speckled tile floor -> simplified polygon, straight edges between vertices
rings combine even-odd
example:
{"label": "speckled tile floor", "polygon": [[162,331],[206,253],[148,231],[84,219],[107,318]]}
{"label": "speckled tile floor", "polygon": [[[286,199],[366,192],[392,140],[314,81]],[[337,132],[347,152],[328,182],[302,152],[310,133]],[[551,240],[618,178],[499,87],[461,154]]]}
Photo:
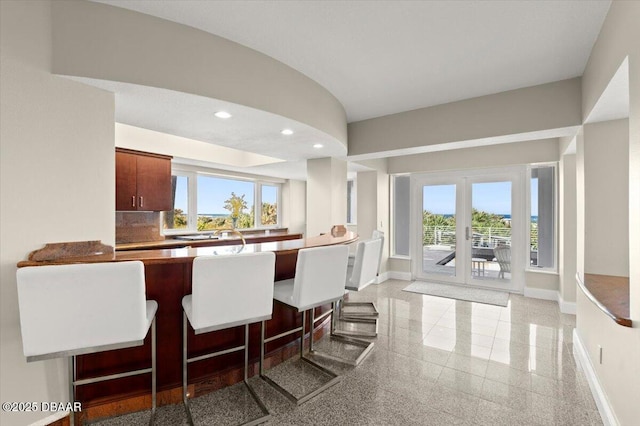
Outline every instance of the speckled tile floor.
{"label": "speckled tile floor", "polygon": [[[372,353],[357,367],[317,360],[342,375],[342,380],[326,392],[297,407],[257,377],[249,380],[273,416],[267,425],[579,425],[602,425],[601,420],[584,374],[575,362],[572,353],[572,334],[576,316],[560,314],[557,303],[511,295],[508,307],[500,307],[410,293],[401,291],[409,282],[390,280],[380,285],[373,285],[358,293],[351,293],[350,301],[375,301],[380,312],[379,331]],[[215,393],[191,400],[196,425],[217,425],[236,424],[261,414],[243,386],[239,384]],[[184,407],[180,404],[158,408],[156,425],[187,425]],[[100,425],[143,425],[148,423],[149,413],[142,412],[103,421]],[[291,380],[290,372],[298,371],[300,361],[290,360],[271,373]],[[317,346],[327,351],[342,349],[343,355],[354,356],[352,348],[343,348],[325,338]],[[306,373],[299,388],[311,382]]]}

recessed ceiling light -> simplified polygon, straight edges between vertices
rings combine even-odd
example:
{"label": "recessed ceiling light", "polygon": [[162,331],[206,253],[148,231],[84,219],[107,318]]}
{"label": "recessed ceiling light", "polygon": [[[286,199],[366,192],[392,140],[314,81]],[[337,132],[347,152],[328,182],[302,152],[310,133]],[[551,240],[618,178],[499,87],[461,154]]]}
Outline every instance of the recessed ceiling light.
{"label": "recessed ceiling light", "polygon": [[292,135],[294,133],[293,130],[289,129],[284,129],[280,132],[284,135]]}
{"label": "recessed ceiling light", "polygon": [[318,148],[323,148],[323,144],[317,143],[313,145],[313,148],[320,149]]}
{"label": "recessed ceiling light", "polygon": [[225,111],[219,111],[220,112],[216,112],[214,115],[219,118],[224,119],[230,118],[232,115],[229,113]]}

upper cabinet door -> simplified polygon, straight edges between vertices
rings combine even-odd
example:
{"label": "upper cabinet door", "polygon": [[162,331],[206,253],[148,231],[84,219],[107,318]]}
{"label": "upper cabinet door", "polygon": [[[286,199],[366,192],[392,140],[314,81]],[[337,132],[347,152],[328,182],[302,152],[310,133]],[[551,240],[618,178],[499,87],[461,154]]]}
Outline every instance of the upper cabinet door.
{"label": "upper cabinet door", "polygon": [[136,162],[137,156],[133,154],[116,151],[116,211],[133,211],[137,210],[137,193]]}
{"label": "upper cabinet door", "polygon": [[121,149],[116,149],[116,211],[167,211],[172,209],[171,161],[172,157]]}
{"label": "upper cabinet door", "polygon": [[147,156],[138,156],[137,161],[137,182],[138,210],[155,211],[167,211],[172,209],[171,161],[167,159]]}

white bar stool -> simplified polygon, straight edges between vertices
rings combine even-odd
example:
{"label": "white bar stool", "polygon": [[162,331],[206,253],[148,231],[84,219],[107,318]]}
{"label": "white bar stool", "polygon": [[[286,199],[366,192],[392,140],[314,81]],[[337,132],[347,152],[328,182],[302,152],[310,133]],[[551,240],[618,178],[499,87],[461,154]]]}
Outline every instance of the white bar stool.
{"label": "white bar stool", "polygon": [[[343,322],[361,323],[373,325],[376,331],[370,332],[362,331],[356,332],[343,330],[341,334],[357,337],[377,337],[377,321],[379,314],[377,308],[373,302],[340,302],[339,311],[339,320]],[[346,285],[347,290],[358,291],[363,289],[374,282],[379,272],[384,245],[384,233],[375,229],[372,236],[372,240],[380,240],[377,256],[377,260],[373,261],[373,255],[368,254],[361,277],[351,277],[351,282]],[[355,270],[355,259],[354,257],[354,272]],[[355,257],[359,256],[358,255],[357,249]]]}
{"label": "white bar stool", "polygon": [[[265,323],[262,323],[260,369],[260,377],[290,400],[298,405],[305,402],[337,383],[341,378],[334,373],[304,356],[304,345],[306,310],[312,309],[311,333],[309,337],[313,338],[313,309],[322,305],[335,302],[343,297],[348,257],[348,247],[344,245],[299,249],[297,257],[295,278],[276,282],[274,289],[274,299],[297,310],[302,313],[302,326],[265,339]],[[300,343],[300,358],[305,362],[330,377],[328,382],[300,397],[294,395],[266,375],[264,371],[264,352],[265,344],[297,332],[301,332]]]}
{"label": "white bar stool", "polygon": [[[344,287],[348,290],[353,290],[357,291],[365,287],[375,280],[378,268],[380,249],[382,245],[381,239],[372,239],[358,242],[357,245],[354,266],[347,269],[347,278]],[[334,306],[331,312],[331,331],[330,338],[351,345],[362,347],[363,351],[353,360],[339,357],[326,353],[313,350],[313,342],[310,346],[310,350],[316,355],[333,360],[347,363],[355,366],[361,363],[363,359],[367,356],[374,346],[373,342],[366,341],[352,338],[353,337],[371,337],[370,335],[359,332],[342,330],[336,331],[336,319],[338,310]],[[370,320],[358,318],[350,321],[359,322],[366,322]],[[362,302],[355,305],[367,305],[372,304],[375,310],[375,305],[369,302]],[[375,325],[377,331],[377,319],[372,319]],[[341,304],[340,300],[336,303]]]}
{"label": "white bar stool", "polygon": [[[192,277],[192,294],[184,297],[182,301],[183,311],[183,356],[182,360],[183,382],[183,399],[189,423],[193,426],[193,417],[189,406],[187,388],[188,383],[187,370],[188,363],[196,362],[213,357],[244,350],[243,382],[262,412],[262,417],[249,421],[244,425],[257,425],[270,419],[270,413],[248,382],[248,356],[249,324],[270,319],[272,315],[273,286],[275,271],[275,254],[271,252],[261,252],[230,255],[196,257],[193,262]],[[245,329],[244,345],[188,359],[187,336],[188,324],[190,323],[196,335],[243,325]]]}
{"label": "white bar stool", "polygon": [[[150,424],[154,421],[156,405],[156,337],[155,316],[158,306],[154,300],[146,300],[145,291],[144,264],[139,261],[40,266],[17,269],[17,280],[20,318],[24,354],[28,362],[63,357],[69,357],[69,402],[75,402],[75,387],[83,385],[142,374],[151,373],[152,401]],[[151,368],[81,380],[76,380],[75,356],[79,355],[143,345],[146,335],[151,327]],[[75,425],[73,409],[70,413],[70,424]]]}

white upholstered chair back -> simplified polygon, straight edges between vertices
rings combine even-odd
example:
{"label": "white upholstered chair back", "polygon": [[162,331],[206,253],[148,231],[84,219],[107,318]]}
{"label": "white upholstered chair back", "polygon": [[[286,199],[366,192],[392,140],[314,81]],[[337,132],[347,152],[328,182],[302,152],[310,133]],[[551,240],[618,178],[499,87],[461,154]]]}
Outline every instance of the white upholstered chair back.
{"label": "white upholstered chair back", "polygon": [[375,280],[377,275],[379,264],[380,249],[382,245],[382,239],[379,238],[358,242],[356,250],[355,259],[351,274],[345,286],[348,290],[358,290],[364,288]]}
{"label": "white upholstered chair back", "polygon": [[292,301],[294,306],[300,311],[343,298],[347,271],[348,253],[348,245],[336,245],[332,246],[301,249],[298,253]]}
{"label": "white upholstered chair back", "polygon": [[17,281],[20,317],[24,353],[28,358],[64,352],[73,353],[78,350],[143,340],[151,323],[147,316],[147,304],[145,293],[144,264],[139,261],[102,263],[39,266],[22,268],[17,271]]}
{"label": "white upholstered chair back", "polygon": [[261,252],[230,255],[210,256],[203,256],[195,258],[193,262],[192,281],[192,327],[196,329],[219,326],[220,329],[270,318],[272,313],[275,263],[275,254],[271,252]]}
{"label": "white upholstered chair back", "polygon": [[379,251],[378,264],[376,273],[379,274],[380,270],[381,262],[384,248],[385,240],[385,235],[383,231],[379,231],[379,230],[375,229],[372,234],[372,239],[380,239],[381,241]]}

